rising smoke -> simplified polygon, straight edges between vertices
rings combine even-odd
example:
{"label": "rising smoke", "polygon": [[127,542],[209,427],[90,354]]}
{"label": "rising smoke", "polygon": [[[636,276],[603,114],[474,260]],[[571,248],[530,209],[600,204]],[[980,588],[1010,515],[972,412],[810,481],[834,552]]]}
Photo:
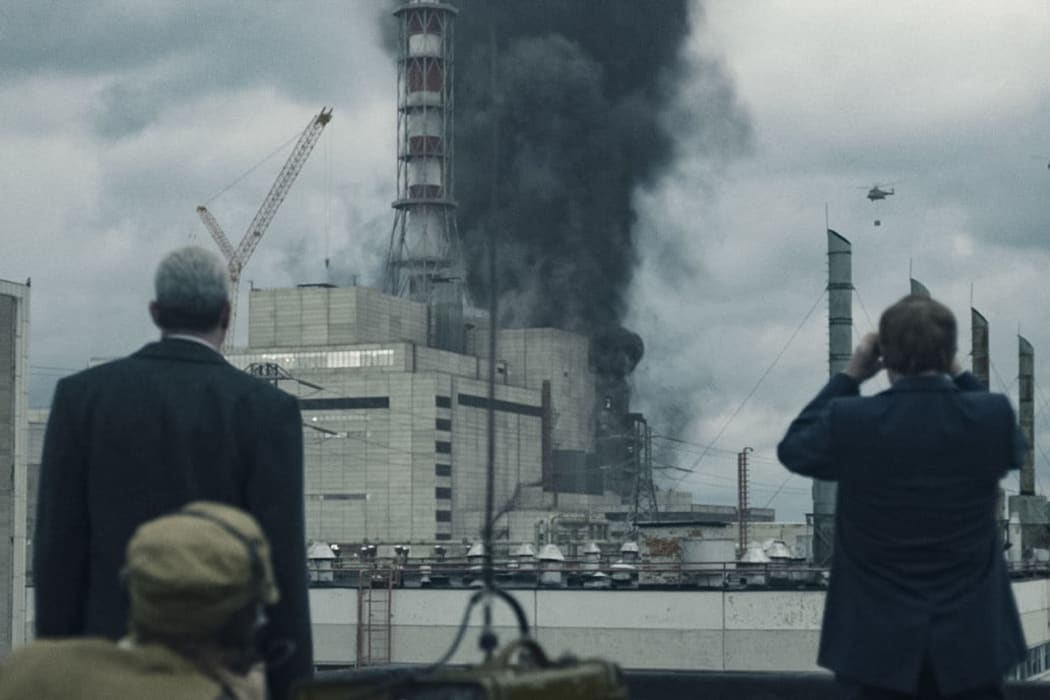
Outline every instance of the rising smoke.
{"label": "rising smoke", "polygon": [[[456,32],[456,196],[460,203],[458,216],[472,297],[480,301],[487,299],[486,237],[492,229],[498,238],[498,272],[502,324],[510,326],[553,326],[594,336],[620,326],[626,312],[627,295],[637,258],[631,201],[634,188],[648,184],[671,161],[673,142],[659,118],[684,73],[680,47],[689,31],[689,12],[685,0],[648,3],[631,0],[528,0],[524,2],[460,0]],[[496,34],[495,95],[492,89],[489,21]],[[498,184],[496,216],[490,217],[490,193],[493,176]],[[493,171],[492,120],[498,119],[497,165]]]}
{"label": "rising smoke", "polygon": [[[455,30],[455,197],[468,283],[473,301],[484,307],[490,291],[486,255],[489,235],[497,237],[500,324],[506,327],[551,326],[583,333],[592,339],[592,359],[600,381],[614,393],[626,392],[625,380],[643,355],[641,337],[623,327],[631,295],[631,281],[639,263],[639,235],[633,197],[640,188],[654,187],[673,165],[676,150],[693,137],[707,141],[716,130],[692,118],[681,104],[682,86],[695,82],[730,88],[705,94],[721,105],[709,111],[736,112],[735,98],[720,66],[685,59],[684,44],[701,12],[700,3],[686,0],[453,0],[459,10]],[[660,411],[684,427],[687,407],[676,405]],[[496,40],[495,62],[490,47],[490,25]],[[495,213],[491,207],[492,183],[497,183]],[[663,249],[679,246],[679,240],[660,244]],[[387,33],[387,44],[394,50],[393,37]],[[494,124],[499,137],[493,148]]]}

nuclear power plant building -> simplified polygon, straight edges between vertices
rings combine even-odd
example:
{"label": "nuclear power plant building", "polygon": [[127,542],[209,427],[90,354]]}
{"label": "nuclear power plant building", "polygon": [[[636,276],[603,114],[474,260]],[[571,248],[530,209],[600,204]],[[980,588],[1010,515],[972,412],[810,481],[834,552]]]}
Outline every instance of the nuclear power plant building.
{"label": "nuclear power plant building", "polygon": [[[463,326],[463,354],[429,347],[433,327],[428,305],[368,288],[319,285],[277,289],[254,289],[250,294],[248,348],[227,357],[232,364],[269,380],[299,397],[304,423],[307,534],[310,538],[333,543],[382,542],[435,542],[478,538],[482,528],[487,458],[488,361],[486,320]],[[498,330],[495,399],[495,505],[503,513],[494,525],[497,534],[512,542],[535,541],[537,528],[549,527],[552,513],[564,513],[563,524],[582,529],[581,538],[605,539],[610,535],[605,511],[623,510],[621,494],[606,490],[604,474],[616,466],[595,463],[595,377],[589,367],[589,340],[582,335],[550,328]]]}
{"label": "nuclear power plant building", "polygon": [[[623,536],[624,523],[656,510],[645,418],[629,412],[627,376],[642,354],[641,338],[623,329],[584,334],[544,327],[497,330],[495,365],[490,365],[488,316],[469,309],[464,260],[457,226],[453,150],[454,25],[458,10],[450,4],[411,0],[397,8],[397,133],[395,214],[381,289],[320,285],[252,290],[249,299],[249,341],[246,349],[227,355],[232,364],[269,380],[299,397],[304,420],[307,533],[311,539],[332,543],[429,543],[478,539],[483,529],[489,447],[489,408],[493,408],[494,539],[508,543],[608,540]],[[496,381],[490,398],[490,369]]]}

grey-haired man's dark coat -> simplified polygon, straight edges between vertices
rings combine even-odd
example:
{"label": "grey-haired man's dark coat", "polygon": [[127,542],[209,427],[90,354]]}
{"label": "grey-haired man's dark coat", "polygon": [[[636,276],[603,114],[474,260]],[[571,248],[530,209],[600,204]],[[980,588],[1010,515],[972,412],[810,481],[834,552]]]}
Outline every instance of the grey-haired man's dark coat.
{"label": "grey-haired man's dark coat", "polygon": [[149,344],[131,356],[80,372],[59,382],[53,401],[43,450],[36,531],[33,537],[36,629],[41,638],[88,635],[118,638],[127,632],[127,600],[119,579],[128,541],[138,525],[198,499],[232,504],[254,515],[270,541],[281,601],[269,611],[271,640],[288,639],[296,644],[292,658],[268,672],[274,698],[284,698],[292,681],[312,672],[312,644],[307,592],[304,521],[302,421],[296,398],[229,365],[219,353],[193,341],[169,338]]}

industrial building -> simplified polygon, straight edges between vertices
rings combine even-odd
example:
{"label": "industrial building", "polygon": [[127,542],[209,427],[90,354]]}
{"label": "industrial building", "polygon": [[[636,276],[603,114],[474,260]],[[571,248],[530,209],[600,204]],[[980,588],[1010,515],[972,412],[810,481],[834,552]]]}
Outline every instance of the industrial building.
{"label": "industrial building", "polygon": [[[630,410],[626,377],[642,352],[628,336],[596,338],[557,328],[497,328],[494,357],[489,349],[490,317],[466,304],[456,226],[452,158],[452,26],[457,12],[448,4],[412,0],[399,9],[397,193],[383,289],[313,284],[248,292],[248,344],[227,353],[228,362],[298,397],[304,421],[306,533],[309,539],[342,549],[340,569],[354,572],[355,580],[329,578],[310,591],[317,662],[331,668],[366,663],[428,663],[455,633],[470,583],[427,587],[422,570],[438,572],[446,547],[462,578],[472,564],[463,544],[476,543],[483,529],[490,409],[494,412],[495,540],[504,577],[520,544],[558,544],[579,572],[592,542],[600,547],[589,573],[613,579],[622,542],[636,545],[639,565],[627,590],[587,590],[587,584],[534,585],[511,592],[526,609],[539,641],[556,655],[566,651],[604,656],[629,668],[716,670],[814,671],[824,597],[820,570],[830,559],[834,537],[835,485],[814,483],[814,513],[807,523],[778,523],[769,508],[694,505],[691,494],[655,490],[645,417]],[[33,499],[47,413],[25,411],[28,286],[0,283],[0,465],[13,462],[14,481],[0,484],[0,655],[33,629],[22,594],[34,515]],[[843,368],[852,348],[851,245],[829,230],[829,372]],[[1039,579],[1013,582],[1030,648],[1030,662],[1016,674],[1033,678],[1050,671],[1050,584],[1042,571]],[[747,560],[746,542],[786,544],[789,553],[774,561]],[[1045,503],[1028,494],[1013,510],[1045,513]],[[380,562],[351,559],[363,545],[378,545]],[[508,618],[498,611],[495,623],[504,641],[514,634]],[[474,662],[473,645],[466,645],[453,662]],[[974,364],[983,356],[987,382],[987,326],[982,356],[975,345]],[[394,561],[407,545],[416,562]],[[377,657],[371,649],[372,634],[386,645]],[[381,629],[369,618],[374,604],[382,613]],[[396,579],[410,569],[416,577],[409,587]],[[610,348],[617,361],[600,360]]]}
{"label": "industrial building", "polygon": [[[455,352],[430,346],[429,305],[367,288],[320,285],[285,289],[254,289],[250,294],[248,347],[227,357],[232,364],[269,380],[299,397],[305,426],[307,532],[312,539],[335,543],[428,543],[477,538],[481,532],[487,459],[488,358],[476,336],[488,334],[483,316],[473,327],[464,326],[462,345],[474,352]],[[591,365],[588,337],[552,328],[498,330],[495,397],[496,505],[503,512],[494,529],[505,542],[532,542],[552,527],[560,531],[550,539],[564,542],[621,539],[634,510],[633,492],[619,487],[635,482],[647,465],[633,456],[636,443],[629,436],[620,440],[620,463],[601,462],[596,444],[604,404],[596,394],[596,377]],[[694,508],[687,494],[663,494],[662,509],[688,513]],[[721,517],[732,520],[736,511],[730,508]],[[759,519],[773,519],[771,513],[755,513]]]}
{"label": "industrial building", "polygon": [[[471,308],[465,297],[465,274],[456,225],[453,150],[454,8],[451,4],[411,0],[395,11],[398,37],[394,215],[382,289],[309,285],[283,289],[254,289],[249,293],[248,346],[226,350],[231,364],[268,379],[300,399],[304,422],[307,533],[311,539],[332,543],[432,544],[480,537],[488,455],[488,407],[494,409],[496,534],[500,543],[605,541],[616,547],[634,522],[669,510],[687,518],[694,515],[689,494],[657,493],[653,484],[645,419],[629,410],[626,376],[641,354],[640,340],[628,333],[596,339],[556,328],[498,329],[496,358],[490,363],[488,314]],[[225,257],[235,282],[332,114],[324,109],[307,126],[240,244],[232,245],[211,213],[203,206],[196,210]],[[37,470],[45,413],[34,424],[33,473]],[[491,371],[497,380],[491,402],[487,380]],[[734,521],[735,513],[719,513],[715,517]]]}
{"label": "industrial building", "polygon": [[0,474],[4,474],[0,481],[0,656],[24,641],[26,612],[25,607],[27,523],[27,379],[28,371],[29,285],[0,280]]}
{"label": "industrial building", "polygon": [[[471,309],[465,297],[465,274],[456,222],[453,134],[454,27],[457,11],[451,4],[413,0],[398,8],[396,193],[383,289],[306,285],[289,289],[254,289],[250,292],[248,346],[226,354],[233,365],[270,380],[299,397],[305,423],[307,532],[312,539],[333,543],[432,543],[478,539],[483,528],[490,407],[494,412],[495,534],[500,542],[618,542],[635,521],[661,511],[652,477],[648,430],[644,417],[629,410],[626,376],[642,354],[640,339],[626,331],[596,338],[550,327],[495,330],[496,355],[490,358],[488,313]],[[663,494],[663,510],[691,511],[688,495]],[[496,384],[490,399],[490,373]]]}

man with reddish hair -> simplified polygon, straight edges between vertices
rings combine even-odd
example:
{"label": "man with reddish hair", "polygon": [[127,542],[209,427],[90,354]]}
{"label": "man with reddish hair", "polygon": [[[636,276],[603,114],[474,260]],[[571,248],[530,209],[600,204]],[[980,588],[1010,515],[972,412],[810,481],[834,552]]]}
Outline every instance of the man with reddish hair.
{"label": "man with reddish hair", "polygon": [[[956,359],[956,321],[948,307],[928,297],[911,294],[888,308],[880,318],[879,333],[865,334],[843,373],[835,375],[792,423],[777,450],[781,462],[794,473],[838,483],[834,550],[817,663],[835,672],[856,698],[1001,698],[1003,674],[1025,658],[1026,649],[1015,601],[1006,570],[996,513],[999,480],[1011,469],[1020,468],[1025,444],[1007,397],[989,392],[971,373],[962,371]],[[886,368],[891,388],[870,398],[860,396],[860,384]]]}

